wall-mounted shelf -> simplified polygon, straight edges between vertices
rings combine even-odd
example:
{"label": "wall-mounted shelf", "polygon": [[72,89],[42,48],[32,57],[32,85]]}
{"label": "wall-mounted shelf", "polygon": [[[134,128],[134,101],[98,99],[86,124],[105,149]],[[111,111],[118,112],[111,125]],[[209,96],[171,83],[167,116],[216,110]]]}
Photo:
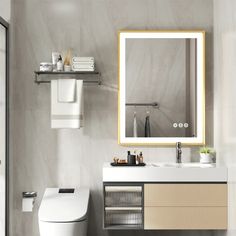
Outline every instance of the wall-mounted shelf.
{"label": "wall-mounted shelf", "polygon": [[79,80],[82,80],[86,83],[94,83],[100,85],[101,85],[101,73],[97,71],[84,71],[76,72],[72,71],[68,72],[63,71],[61,72],[58,71],[54,72],[38,71],[34,71],[35,77],[35,83],[39,84],[42,83],[50,83],[51,81],[52,80],[60,78],[69,78],[67,79],[75,78]]}

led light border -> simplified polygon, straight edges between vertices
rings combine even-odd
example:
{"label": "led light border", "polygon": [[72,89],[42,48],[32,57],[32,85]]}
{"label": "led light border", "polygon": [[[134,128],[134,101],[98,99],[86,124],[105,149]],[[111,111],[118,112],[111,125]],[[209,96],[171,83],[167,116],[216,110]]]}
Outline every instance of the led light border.
{"label": "led light border", "polygon": [[[119,79],[119,89],[118,104],[119,108],[118,115],[118,140],[119,144],[124,145],[138,145],[142,146],[151,145],[172,145],[178,142],[188,145],[201,145],[205,144],[205,32],[201,30],[202,31],[175,31],[177,30],[169,31],[139,31],[132,30],[128,31],[119,31],[118,59],[119,65],[118,69]],[[130,138],[125,137],[125,100],[126,102],[125,94],[126,88],[125,90],[126,68],[125,60],[126,46],[126,40],[131,38],[154,39],[156,38],[185,39],[187,38],[192,39],[192,38],[197,40],[197,137],[168,137],[164,138],[156,137],[144,138],[140,137],[136,138],[128,137]]]}

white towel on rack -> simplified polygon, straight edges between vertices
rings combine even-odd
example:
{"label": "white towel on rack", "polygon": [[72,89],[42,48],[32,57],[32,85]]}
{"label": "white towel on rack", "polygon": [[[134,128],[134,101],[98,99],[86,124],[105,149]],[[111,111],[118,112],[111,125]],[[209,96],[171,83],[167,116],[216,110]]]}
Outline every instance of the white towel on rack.
{"label": "white towel on rack", "polygon": [[51,83],[51,128],[58,128],[56,129],[64,128],[79,128],[83,127],[84,118],[84,114],[83,110],[84,106],[83,102],[83,80],[76,80],[76,82],[75,101],[66,103],[67,102],[59,102],[58,99],[58,80],[52,80]]}
{"label": "white towel on rack", "polygon": [[76,79],[58,79],[58,102],[73,102],[75,101],[76,83]]}
{"label": "white towel on rack", "polygon": [[90,67],[94,67],[95,63],[93,62],[73,62],[72,65],[77,66],[83,66]]}
{"label": "white towel on rack", "polygon": [[138,137],[137,128],[137,123],[136,114],[134,114],[133,123],[133,137]]}
{"label": "white towel on rack", "polygon": [[87,64],[77,63],[73,63],[72,67],[75,69],[92,69],[96,66],[93,64]]}
{"label": "white towel on rack", "polygon": [[75,71],[83,71],[81,72],[86,71],[95,71],[95,69],[93,68],[76,68],[73,66],[72,65],[72,70]]}
{"label": "white towel on rack", "polygon": [[73,57],[72,60],[73,63],[78,62],[94,62],[94,57]]}

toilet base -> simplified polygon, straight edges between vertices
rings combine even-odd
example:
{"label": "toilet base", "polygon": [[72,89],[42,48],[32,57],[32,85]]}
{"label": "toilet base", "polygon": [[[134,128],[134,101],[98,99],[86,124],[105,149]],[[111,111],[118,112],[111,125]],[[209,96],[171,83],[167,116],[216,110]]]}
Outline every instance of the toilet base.
{"label": "toilet base", "polygon": [[39,221],[39,226],[40,236],[82,236],[86,236],[87,234],[87,219],[84,220],[79,222],[57,223],[55,222],[47,222]]}

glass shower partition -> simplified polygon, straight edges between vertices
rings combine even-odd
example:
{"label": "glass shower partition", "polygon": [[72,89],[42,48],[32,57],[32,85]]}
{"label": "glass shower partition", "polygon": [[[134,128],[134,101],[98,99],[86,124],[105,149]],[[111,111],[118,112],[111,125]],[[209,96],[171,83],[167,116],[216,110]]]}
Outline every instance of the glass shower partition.
{"label": "glass shower partition", "polygon": [[8,129],[8,79],[9,75],[8,71],[8,23],[0,17],[0,235],[8,235]]}

